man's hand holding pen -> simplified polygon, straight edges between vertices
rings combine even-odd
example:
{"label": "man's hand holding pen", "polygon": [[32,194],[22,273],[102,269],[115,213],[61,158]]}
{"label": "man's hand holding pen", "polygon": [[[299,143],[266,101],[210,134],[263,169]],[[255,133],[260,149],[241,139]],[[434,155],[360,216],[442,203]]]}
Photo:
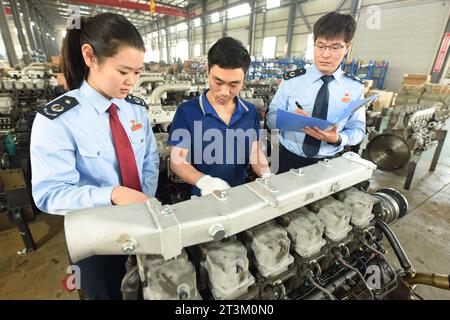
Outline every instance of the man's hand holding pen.
{"label": "man's hand holding pen", "polygon": [[300,104],[296,101],[295,103],[297,107],[295,111],[295,113],[303,116],[310,117],[310,115],[304,111]]}

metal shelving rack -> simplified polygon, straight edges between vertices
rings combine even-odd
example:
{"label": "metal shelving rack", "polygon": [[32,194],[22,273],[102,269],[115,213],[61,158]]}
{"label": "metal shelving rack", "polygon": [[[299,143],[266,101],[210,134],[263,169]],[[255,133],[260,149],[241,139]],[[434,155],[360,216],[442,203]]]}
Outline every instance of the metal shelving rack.
{"label": "metal shelving rack", "polygon": [[341,68],[346,72],[357,75],[359,77],[363,80],[374,80],[373,86],[378,89],[383,89],[385,80],[389,65],[389,62],[382,60],[384,61],[369,60],[368,64],[364,64],[362,60],[353,59],[353,60],[341,63]]}
{"label": "metal shelving rack", "polygon": [[261,79],[270,78],[274,78],[281,79],[284,72],[291,70],[305,67],[306,64],[310,64],[313,63],[302,58],[295,58],[295,57],[291,59],[288,58],[272,59],[261,58],[253,59],[251,63],[250,69],[247,76],[247,80]]}

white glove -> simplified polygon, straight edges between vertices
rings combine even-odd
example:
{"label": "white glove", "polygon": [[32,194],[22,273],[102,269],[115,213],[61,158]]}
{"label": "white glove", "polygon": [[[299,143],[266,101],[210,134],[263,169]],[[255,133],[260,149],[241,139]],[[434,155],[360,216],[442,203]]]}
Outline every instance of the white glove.
{"label": "white glove", "polygon": [[266,179],[272,176],[273,175],[270,170],[271,169],[266,169],[266,171],[262,172],[261,180],[262,179]]}
{"label": "white glove", "polygon": [[219,178],[212,177],[208,175],[204,175],[197,181],[196,186],[201,190],[201,194],[202,196],[210,194],[214,191],[217,190],[221,191],[230,188],[229,184],[223,180]]}

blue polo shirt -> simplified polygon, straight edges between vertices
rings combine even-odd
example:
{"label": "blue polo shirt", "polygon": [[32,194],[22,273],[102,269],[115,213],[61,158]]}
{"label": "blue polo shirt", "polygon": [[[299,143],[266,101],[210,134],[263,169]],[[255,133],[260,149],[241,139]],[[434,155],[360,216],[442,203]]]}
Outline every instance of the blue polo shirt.
{"label": "blue polo shirt", "polygon": [[[254,105],[237,97],[235,98],[236,108],[228,125],[221,119],[206,97],[206,90],[201,96],[182,104],[178,107],[172,123],[168,144],[188,150],[187,161],[199,171],[205,174],[222,179],[232,187],[245,183],[247,166],[250,162],[250,149],[253,142],[258,140],[260,127],[258,114]],[[195,185],[192,189],[192,194],[200,196],[200,191]]]}

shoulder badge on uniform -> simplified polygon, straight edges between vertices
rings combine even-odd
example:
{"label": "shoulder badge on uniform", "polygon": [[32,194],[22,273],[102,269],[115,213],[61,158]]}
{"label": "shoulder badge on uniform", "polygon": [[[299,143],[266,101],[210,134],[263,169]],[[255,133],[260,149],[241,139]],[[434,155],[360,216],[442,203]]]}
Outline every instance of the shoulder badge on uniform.
{"label": "shoulder badge on uniform", "polygon": [[51,120],[52,120],[63,114],[79,104],[76,98],[69,96],[62,96],[62,97],[55,100],[38,109],[38,112],[46,117]]}
{"label": "shoulder badge on uniform", "polygon": [[306,69],[304,68],[300,68],[295,70],[289,71],[283,74],[283,78],[284,80],[288,80],[298,76],[304,75],[306,73]]}
{"label": "shoulder badge on uniform", "polygon": [[350,73],[344,73],[345,76],[362,84],[366,83],[365,82],[355,75]]}
{"label": "shoulder badge on uniform", "polygon": [[142,106],[147,107],[147,105],[143,99],[136,96],[130,95],[130,94],[124,99],[128,102],[133,104],[137,104]]}

